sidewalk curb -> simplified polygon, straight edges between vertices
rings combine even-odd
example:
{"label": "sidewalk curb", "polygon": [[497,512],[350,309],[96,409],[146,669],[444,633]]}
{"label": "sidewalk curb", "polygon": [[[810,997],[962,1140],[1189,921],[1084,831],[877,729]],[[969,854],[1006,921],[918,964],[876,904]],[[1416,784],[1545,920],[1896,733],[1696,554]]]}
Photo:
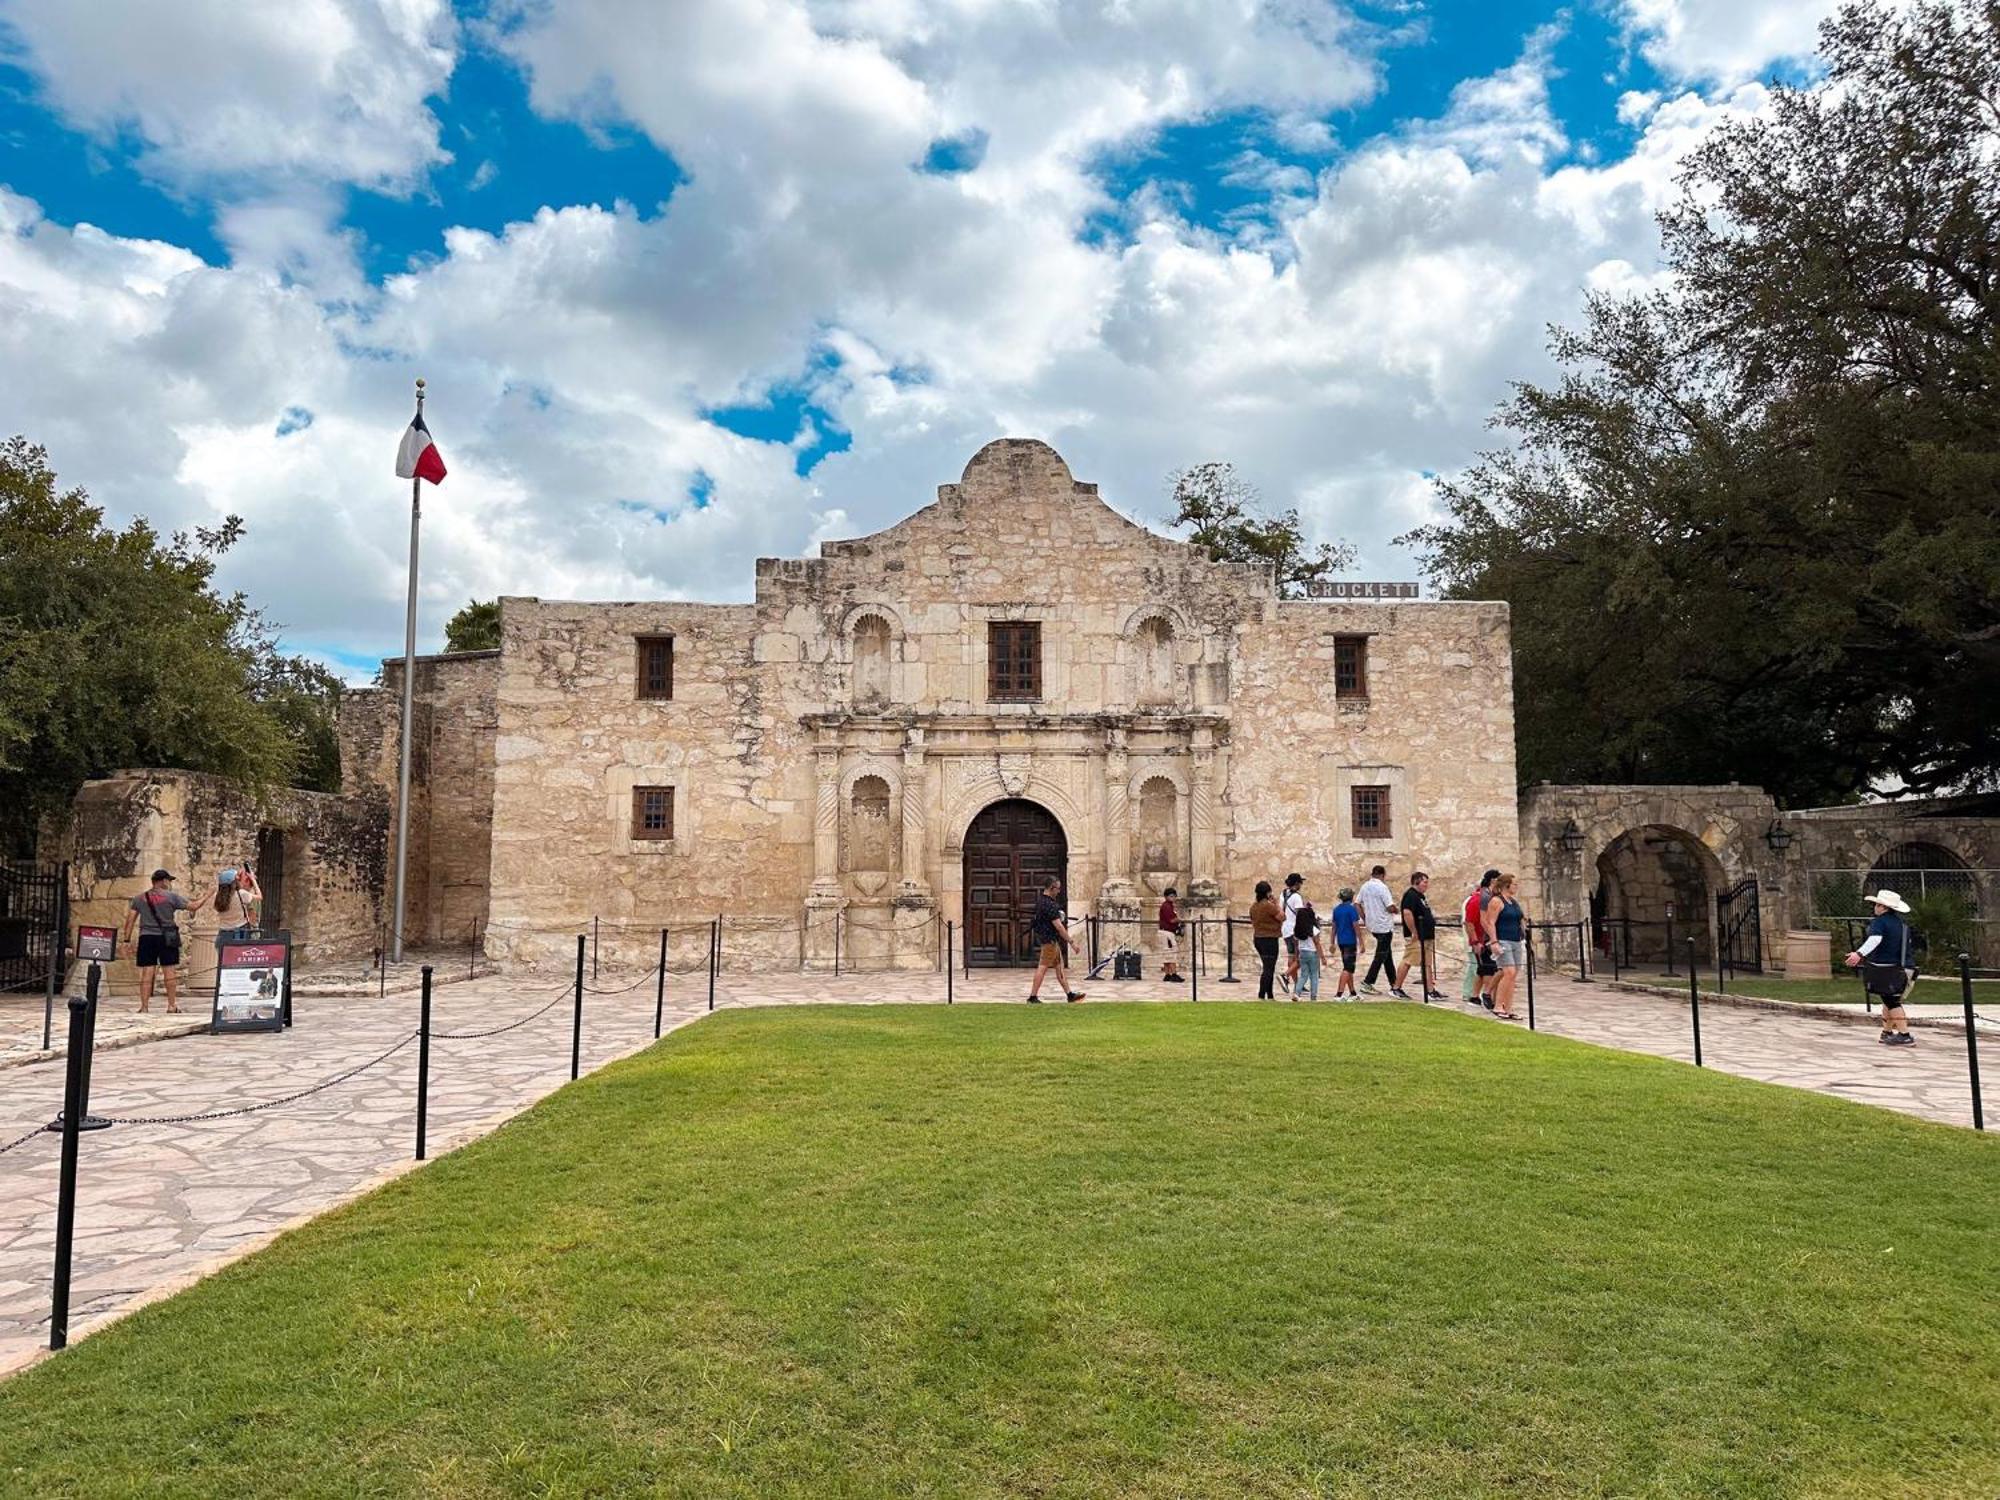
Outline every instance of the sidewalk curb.
{"label": "sidewalk curb", "polygon": [[[1788,1001],[1756,996],[1704,991],[1699,992],[1702,1003],[1828,1019],[1853,1025],[1875,1028],[1879,1026],[1878,1016],[1820,1003]],[[1600,979],[1594,981],[1609,989],[1686,1001],[1686,989],[1641,984],[1632,981]],[[1962,1016],[1910,1016],[1910,1026],[1964,1032]],[[1951,1001],[1935,1002],[1948,1005]]]}
{"label": "sidewalk curb", "polygon": [[[204,1033],[210,1029],[210,1020],[205,1019],[123,1034],[97,1043],[92,1052],[110,1051],[180,1037]],[[61,1059],[67,1056],[67,1045],[63,1044],[13,1057],[0,1058],[0,1070],[28,1066]]]}

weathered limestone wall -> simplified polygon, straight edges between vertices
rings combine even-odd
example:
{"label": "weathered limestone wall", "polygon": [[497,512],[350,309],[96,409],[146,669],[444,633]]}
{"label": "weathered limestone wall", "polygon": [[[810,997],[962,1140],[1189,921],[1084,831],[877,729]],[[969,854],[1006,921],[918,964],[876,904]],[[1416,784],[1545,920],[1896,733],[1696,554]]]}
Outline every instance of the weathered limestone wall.
{"label": "weathered limestone wall", "polygon": [[[282,839],[282,887],[275,892],[282,922],[292,932],[299,962],[345,958],[371,953],[380,915],[377,894],[383,886],[381,809],[354,798],[294,790],[275,792],[262,807],[243,789],[221,778],[191,772],[132,770],[83,784],[65,824],[44,841],[43,858],[70,862],[73,924],[123,925],[129,899],[149,888],[151,871],[164,866],[177,876],[177,889],[191,901],[212,890],[217,869],[247,861],[258,866],[259,837]],[[189,973],[197,978],[213,971],[213,937],[220,921],[211,904],[182,918]],[[109,976],[116,985],[132,979],[129,947]]]}
{"label": "weathered limestone wall", "polygon": [[[1397,893],[1414,869],[1431,874],[1433,907],[1447,917],[1487,866],[1518,866],[1511,662],[1507,607],[1501,603],[1284,603],[1240,634],[1238,675],[1230,705],[1231,751],[1225,801],[1231,829],[1227,862],[1231,911],[1244,913],[1258,878],[1279,885],[1291,869],[1308,875],[1308,894],[1325,914],[1341,885],[1359,885],[1375,862],[1385,864]],[[1367,636],[1367,698],[1336,699],[1333,690],[1334,638]],[[1358,784],[1390,788],[1390,836],[1362,838],[1353,829],[1351,788]]]}
{"label": "weathered limestone wall", "polygon": [[1977,912],[1973,960],[1984,966],[2000,964],[2000,816],[1992,815],[1996,798],[1972,797],[1927,799],[1792,811],[1784,819],[1795,837],[1786,862],[1791,909],[1802,917],[1814,911],[1813,880],[1828,871],[1848,872],[1865,887],[1871,875],[1909,897],[1921,882],[1877,868],[1899,846],[1924,845],[1939,852],[1925,857],[1925,868],[1948,871],[1942,882],[1962,890]]}
{"label": "weathered limestone wall", "polygon": [[[1178,883],[1190,913],[1223,901],[1242,911],[1255,878],[1311,866],[1325,891],[1380,857],[1402,874],[1422,863],[1448,888],[1515,848],[1512,716],[1505,607],[1495,605],[1278,604],[1268,569],[1219,563],[1119,517],[1044,444],[1009,439],[984,448],[931,505],[876,536],[825,544],[818,559],[759,561],[753,605],[504,601],[495,755],[490,954],[561,963],[595,915],[615,956],[650,964],[660,925],[687,932],[720,913],[727,925],[726,961],[830,964],[836,913],[846,962],[927,967],[936,961],[940,923],[964,924],[964,834],[979,811],[1005,797],[1029,798],[1053,814],[1066,840],[1070,909],[1149,914],[1161,888]],[[988,700],[988,628],[997,620],[1039,623],[1043,690],[1034,703]],[[1352,838],[1346,787],[1365,776],[1393,786],[1392,837],[1379,843]],[[1332,635],[1370,635],[1370,702],[1334,702]],[[636,637],[674,638],[674,698],[660,703],[636,696]],[[673,786],[675,838],[634,841],[629,826],[634,786]]]}
{"label": "weathered limestone wall", "polygon": [[[414,682],[410,834],[404,902],[406,943],[426,945],[466,943],[485,922],[489,893],[497,699],[501,662],[498,650],[418,657]],[[349,692],[343,699],[339,728],[344,793],[384,806],[389,828],[388,860],[394,861],[394,815],[400,748],[402,660],[392,659],[383,663],[383,686]],[[392,902],[393,862],[383,898]]]}

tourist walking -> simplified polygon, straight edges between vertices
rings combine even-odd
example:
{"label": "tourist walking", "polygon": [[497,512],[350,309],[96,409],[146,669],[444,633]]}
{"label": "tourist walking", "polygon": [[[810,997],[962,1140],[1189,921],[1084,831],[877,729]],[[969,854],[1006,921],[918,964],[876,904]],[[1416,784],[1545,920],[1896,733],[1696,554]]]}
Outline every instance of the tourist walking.
{"label": "tourist walking", "polygon": [[1053,971],[1067,1001],[1073,1003],[1085,998],[1084,992],[1072,989],[1068,977],[1066,960],[1071,942],[1061,904],[1062,886],[1060,880],[1050,877],[1037,898],[1031,924],[1031,935],[1039,945],[1038,961],[1027,1000],[1030,1004],[1042,1004],[1039,992],[1046,974]]}
{"label": "tourist walking", "polygon": [[1409,975],[1415,968],[1426,1001],[1446,998],[1435,986],[1435,946],[1436,918],[1427,899],[1429,878],[1425,872],[1415,871],[1400,901],[1400,915],[1405,934],[1405,948],[1392,993],[1407,999],[1406,986]]}
{"label": "tourist walking", "polygon": [[1294,1001],[1305,998],[1316,1002],[1318,998],[1323,951],[1319,934],[1320,922],[1310,901],[1301,897],[1294,919],[1294,937],[1298,970],[1292,996]]}
{"label": "tourist walking", "polygon": [[1466,1003],[1483,1004],[1486,1009],[1492,1009],[1491,987],[1498,970],[1491,957],[1490,938],[1484,926],[1484,907],[1493,883],[1501,873],[1498,869],[1487,869],[1479,884],[1467,897],[1462,908],[1462,925],[1468,948],[1461,984],[1462,998]]}
{"label": "tourist walking", "polygon": [[1519,1020],[1513,1008],[1513,996],[1519,973],[1525,962],[1525,916],[1516,896],[1517,881],[1513,873],[1501,873],[1494,882],[1482,910],[1482,926],[1490,935],[1493,962],[1498,966],[1493,985],[1493,1014],[1502,1020]]}
{"label": "tourist walking", "polygon": [[196,905],[171,888],[175,877],[165,869],[154,870],[149,889],[130,899],[122,940],[129,944],[136,927],[138,942],[135,957],[140,982],[139,1013],[149,1012],[157,972],[163,972],[167,1013],[178,1013],[178,971],[181,961],[181,933],[175,915]]}
{"label": "tourist walking", "polygon": [[1375,984],[1378,973],[1388,979],[1394,988],[1395,969],[1391,943],[1397,924],[1394,899],[1384,879],[1386,868],[1379,864],[1371,869],[1370,876],[1359,889],[1357,899],[1373,948],[1370,965],[1360,985],[1361,993],[1378,994]]}
{"label": "tourist walking", "polygon": [[1170,886],[1165,891],[1159,908],[1157,922],[1163,954],[1163,981],[1176,983],[1186,982],[1178,969],[1177,956],[1182,928],[1176,905],[1177,888]]}
{"label": "tourist walking", "polygon": [[1293,994],[1300,966],[1299,945],[1295,931],[1296,914],[1305,901],[1302,891],[1304,876],[1294,871],[1286,877],[1284,895],[1281,902],[1283,917],[1281,935],[1286,953],[1286,967],[1280,983],[1286,994]]}
{"label": "tourist walking", "polygon": [[1274,981],[1284,920],[1283,914],[1269,882],[1259,880],[1254,889],[1254,900],[1248,915],[1252,931],[1253,946],[1260,959],[1259,999],[1275,999]]}
{"label": "tourist walking", "polygon": [[1910,961],[1910,927],[1905,919],[1911,908],[1894,890],[1882,889],[1867,898],[1874,912],[1863,942],[1845,957],[1847,967],[1861,968],[1867,992],[1879,999],[1883,1008],[1883,1024],[1879,1040],[1886,1046],[1913,1046],[1916,1040],[1909,1030],[1903,998],[1914,976]]}
{"label": "tourist walking", "polygon": [[1353,888],[1342,888],[1338,893],[1338,901],[1331,914],[1334,941],[1341,960],[1341,970],[1336,983],[1335,1000],[1354,1001],[1356,993],[1356,964],[1362,917],[1359,907],[1354,902]]}

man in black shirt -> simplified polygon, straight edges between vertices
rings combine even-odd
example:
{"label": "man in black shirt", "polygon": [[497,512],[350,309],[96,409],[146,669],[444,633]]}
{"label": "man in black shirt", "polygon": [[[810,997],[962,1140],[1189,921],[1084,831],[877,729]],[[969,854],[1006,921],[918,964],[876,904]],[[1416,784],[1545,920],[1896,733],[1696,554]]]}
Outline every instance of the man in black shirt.
{"label": "man in black shirt", "polygon": [[1409,886],[1400,899],[1400,914],[1406,940],[1403,958],[1392,993],[1401,998],[1409,998],[1404,987],[1412,967],[1417,967],[1427,1000],[1445,999],[1443,993],[1435,989],[1436,965],[1434,947],[1436,920],[1427,898],[1428,875],[1421,871],[1413,872]]}
{"label": "man in black shirt", "polygon": [[1065,958],[1070,942],[1060,900],[1062,886],[1058,879],[1050,877],[1037,898],[1031,925],[1031,935],[1039,945],[1038,962],[1027,1001],[1031,1004],[1042,1004],[1039,993],[1045,974],[1053,969],[1068,1001],[1073,1003],[1085,998],[1084,992],[1072,990],[1068,980]]}

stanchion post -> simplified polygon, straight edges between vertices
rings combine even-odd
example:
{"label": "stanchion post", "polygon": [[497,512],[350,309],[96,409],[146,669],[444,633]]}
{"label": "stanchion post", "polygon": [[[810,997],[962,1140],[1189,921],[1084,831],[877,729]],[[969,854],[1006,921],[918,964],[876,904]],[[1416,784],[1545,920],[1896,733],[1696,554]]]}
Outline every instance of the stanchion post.
{"label": "stanchion post", "polygon": [[583,1008],[584,980],[585,935],[578,933],[575,969],[571,1076],[573,1081],[580,1076],[580,1040]]}
{"label": "stanchion post", "polygon": [[599,979],[599,919],[598,915],[593,916],[590,946],[591,978],[593,983]]}
{"label": "stanchion post", "polygon": [[1674,917],[1671,904],[1666,915],[1666,951],[1667,973],[1670,977],[1675,975]]}
{"label": "stanchion post", "polygon": [[1575,924],[1578,938],[1579,980],[1587,983],[1589,978],[1587,960],[1587,923],[1580,921]]}
{"label": "stanchion post", "polygon": [[1620,980],[1621,970],[1618,946],[1618,930],[1616,922],[1609,924],[1609,933],[1614,984]]}
{"label": "stanchion post", "polygon": [[1957,956],[1961,973],[1961,985],[1967,1046],[1968,1066],[1974,1129],[1983,1131],[1983,1101],[1978,1062],[1975,1015],[1969,953],[1962,952]]}
{"label": "stanchion post", "polygon": [[669,929],[663,926],[660,933],[659,962],[656,984],[655,1040],[661,1036],[663,1024],[664,990],[668,961],[669,937]]}
{"label": "stanchion post", "polygon": [[68,1000],[70,1022],[63,1111],[59,1123],[62,1136],[49,1343],[51,1351],[66,1347],[75,1216],[79,1136],[88,1107],[89,1065],[93,1047],[99,971],[94,964],[88,980],[88,997]]}
{"label": "stanchion post", "polygon": [[1234,940],[1233,936],[1235,919],[1233,915],[1225,915],[1225,974],[1218,982],[1232,984],[1240,982],[1234,974],[1233,968],[1234,950]]}
{"label": "stanchion post", "polygon": [[[51,1048],[52,1039],[53,1002],[58,986],[58,972],[60,956],[66,935],[66,926],[52,933],[46,976],[44,1022],[41,1047],[44,1052]],[[59,919],[65,920],[59,912]]]}
{"label": "stanchion post", "polygon": [[[1861,986],[1864,1000],[1864,1013],[1872,1015],[1873,1011],[1872,1003],[1873,995],[1867,984],[1866,963],[1856,966],[1854,971]],[[1850,941],[1850,951],[1854,951],[1857,946],[1854,941],[1853,927],[1851,923],[1845,928]]]}
{"label": "stanchion post", "polygon": [[708,1010],[712,1012],[715,1008],[717,970],[719,966],[720,944],[719,917],[711,920],[710,933],[708,983]]}
{"label": "stanchion post", "polygon": [[834,964],[833,969],[834,976],[838,977],[840,973],[840,945],[842,922],[842,909],[836,908],[834,915],[833,955]]}
{"label": "stanchion post", "polygon": [[952,921],[948,919],[944,924],[946,953],[947,1002],[948,1006],[954,1003],[954,976],[955,968],[954,959],[955,933]]}
{"label": "stanchion post", "polygon": [[1419,935],[1416,940],[1419,948],[1420,981],[1422,990],[1422,1003],[1427,1006],[1433,989],[1430,965],[1430,946]]}
{"label": "stanchion post", "polygon": [[1202,919],[1198,916],[1192,923],[1195,940],[1189,964],[1190,1003],[1198,1003],[1201,966],[1201,953]]}
{"label": "stanchion post", "polygon": [[1718,982],[1718,993],[1727,994],[1725,962],[1725,943],[1720,920],[1717,922],[1715,947]]}
{"label": "stanchion post", "polygon": [[1689,950],[1689,970],[1690,1010],[1695,1066],[1703,1067],[1699,1017],[1699,969],[1694,940],[1691,936],[1687,941]]}
{"label": "stanchion post", "polygon": [[415,1131],[415,1160],[426,1160],[427,1103],[431,1034],[432,998],[432,968],[426,964],[421,970],[421,985],[418,1080]]}
{"label": "stanchion post", "polygon": [[1531,922],[1527,927],[1525,933],[1527,940],[1525,945],[1528,1024],[1530,1031],[1536,1030],[1535,984],[1534,927]]}

